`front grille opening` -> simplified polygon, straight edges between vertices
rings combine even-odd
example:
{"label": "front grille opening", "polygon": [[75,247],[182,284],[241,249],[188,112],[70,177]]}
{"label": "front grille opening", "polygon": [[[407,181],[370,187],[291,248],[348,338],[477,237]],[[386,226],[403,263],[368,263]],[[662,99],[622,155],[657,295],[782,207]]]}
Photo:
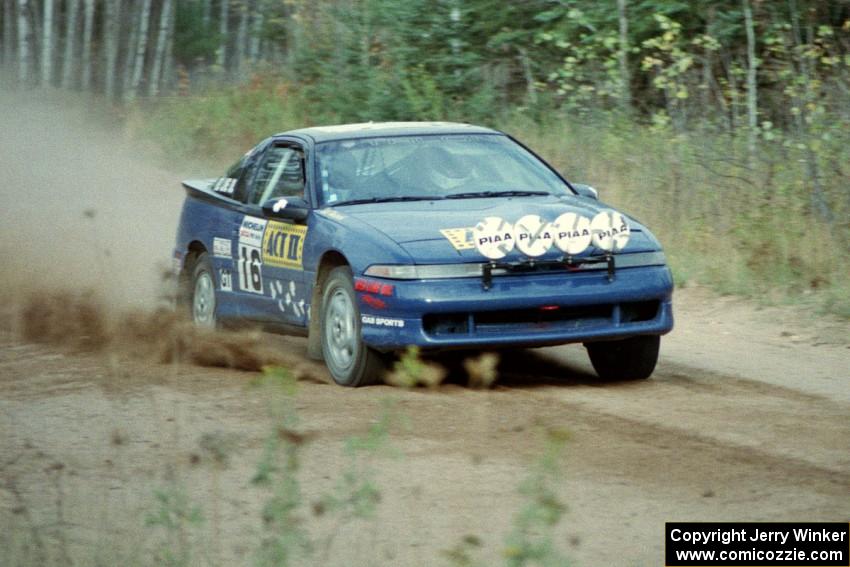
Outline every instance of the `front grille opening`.
{"label": "front grille opening", "polygon": [[469,330],[467,314],[430,314],[423,317],[423,326],[426,333],[433,335],[467,334]]}
{"label": "front grille opening", "polygon": [[568,307],[560,307],[554,310],[524,309],[484,312],[478,312],[474,314],[476,328],[499,326],[532,325],[541,325],[571,321],[594,320],[600,319],[611,320],[612,305],[598,305],[596,306]]}
{"label": "front grille opening", "polygon": [[653,320],[657,316],[660,305],[660,301],[656,300],[651,301],[631,302],[621,304],[621,322],[625,323],[647,321]]}
{"label": "front grille opening", "polygon": [[613,305],[605,305],[569,307],[560,306],[556,309],[522,309],[495,311],[482,311],[470,313],[430,314],[424,316],[423,325],[425,332],[430,335],[453,335],[470,333],[470,318],[476,333],[490,333],[504,331],[536,331],[558,328],[582,328],[610,324],[612,321]]}

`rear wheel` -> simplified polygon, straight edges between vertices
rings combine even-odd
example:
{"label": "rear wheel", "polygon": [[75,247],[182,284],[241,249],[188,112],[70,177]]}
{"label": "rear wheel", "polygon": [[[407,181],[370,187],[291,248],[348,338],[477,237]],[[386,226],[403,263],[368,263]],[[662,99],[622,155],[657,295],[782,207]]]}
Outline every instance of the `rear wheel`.
{"label": "rear wheel", "polygon": [[605,380],[635,380],[646,379],[652,374],[657,363],[660,344],[660,336],[639,336],[621,340],[590,343],[586,344],[590,360],[599,377]]}
{"label": "rear wheel", "polygon": [[200,254],[195,262],[190,283],[190,311],[192,319],[196,326],[207,328],[216,328],[216,306],[215,285],[211,263],[206,252]]}
{"label": "rear wheel", "polygon": [[322,322],[321,331],[323,358],[335,382],[344,386],[356,387],[380,382],[384,369],[384,361],[380,354],[363,343],[361,339],[361,323],[352,281],[351,271],[346,265],[332,269],[325,282],[322,297]]}

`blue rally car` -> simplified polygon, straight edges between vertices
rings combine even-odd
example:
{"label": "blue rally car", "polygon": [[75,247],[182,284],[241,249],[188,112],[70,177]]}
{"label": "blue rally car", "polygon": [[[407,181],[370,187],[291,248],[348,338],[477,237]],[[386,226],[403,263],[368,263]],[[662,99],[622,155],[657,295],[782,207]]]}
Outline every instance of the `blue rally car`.
{"label": "blue rally car", "polygon": [[218,179],[184,181],[186,195],[174,255],[186,304],[196,325],[207,326],[247,321],[280,331],[307,335],[309,356],[323,358],[336,383],[354,387],[379,380],[387,354],[413,344],[428,349],[483,349],[584,343],[596,372],[604,379],[642,379],[654,371],[661,335],[672,330],[672,278],[659,243],[646,227],[598,201],[594,188],[571,183],[522,144],[504,133],[477,126],[447,123],[370,123],[294,130],[264,139]]}

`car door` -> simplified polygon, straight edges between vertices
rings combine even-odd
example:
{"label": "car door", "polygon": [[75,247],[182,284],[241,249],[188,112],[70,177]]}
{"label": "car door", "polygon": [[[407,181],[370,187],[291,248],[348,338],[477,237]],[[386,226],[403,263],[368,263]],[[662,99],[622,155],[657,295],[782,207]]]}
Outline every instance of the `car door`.
{"label": "car door", "polygon": [[237,230],[236,274],[237,284],[243,296],[240,301],[242,317],[265,322],[279,322],[289,325],[306,326],[309,297],[305,285],[303,266],[303,251],[307,230],[307,224],[267,216],[260,206],[270,200],[292,197],[306,198],[306,157],[302,146],[293,141],[276,142],[270,144],[259,161],[246,188],[245,200],[246,210]]}

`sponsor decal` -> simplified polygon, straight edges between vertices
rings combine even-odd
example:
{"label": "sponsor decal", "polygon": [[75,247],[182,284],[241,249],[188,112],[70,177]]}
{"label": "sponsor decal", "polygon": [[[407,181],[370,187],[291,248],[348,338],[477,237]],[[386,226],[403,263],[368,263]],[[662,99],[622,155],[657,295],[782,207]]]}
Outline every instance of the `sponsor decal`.
{"label": "sponsor decal", "polygon": [[267,221],[258,217],[245,216],[241,224],[239,232],[239,243],[246,245],[260,247],[263,242],[263,235],[266,227]]}
{"label": "sponsor decal", "polygon": [[215,257],[226,258],[232,258],[231,247],[231,243],[230,239],[217,237],[214,237],[213,244],[213,251]]}
{"label": "sponsor decal", "polygon": [[[592,244],[600,249],[608,252],[623,250],[629,241],[630,231],[629,224],[623,215],[614,211],[602,211],[591,219],[571,212],[560,215],[555,221],[550,223],[536,215],[528,215],[521,217],[514,225],[498,217],[487,217],[476,225],[471,231],[472,246],[484,256],[492,260],[502,259],[515,248],[526,256],[539,258],[554,246],[562,252],[569,255],[577,255],[584,251]],[[460,232],[466,229],[443,229],[442,233],[459,251],[465,244]]]}
{"label": "sponsor decal", "polygon": [[263,235],[266,228],[267,220],[255,217],[245,216],[240,226],[239,233],[237,265],[239,277],[239,288],[250,293],[263,294],[262,272],[262,254],[261,247],[263,243]]}
{"label": "sponsor decal", "polygon": [[309,307],[303,298],[297,300],[298,289],[294,281],[290,281],[287,288],[281,280],[273,280],[269,286],[272,299],[277,300],[277,306],[282,313],[292,312],[296,317],[301,318],[306,314],[309,316]]}
{"label": "sponsor decal", "polygon": [[624,217],[619,213],[612,211],[604,211],[597,214],[590,223],[593,244],[602,249],[608,251],[615,251],[622,250],[628,242],[630,235],[630,228]]}
{"label": "sponsor decal", "polygon": [[584,251],[591,244],[591,234],[590,219],[572,212],[561,214],[552,224],[555,232],[555,245],[563,252],[570,255],[575,255]]}
{"label": "sponsor decal", "polygon": [[515,239],[513,233],[513,226],[505,220],[498,217],[487,217],[473,228],[473,238],[476,249],[484,256],[491,259],[501,259],[514,249],[515,243]]}
{"label": "sponsor decal", "polygon": [[235,187],[238,180],[235,178],[230,178],[222,177],[217,179],[214,183],[212,187],[213,191],[227,195],[233,195]]}
{"label": "sponsor decal", "polygon": [[459,250],[475,249],[475,244],[473,240],[473,228],[449,228],[449,229],[440,229],[441,234],[447,239],[456,250],[461,251]]}
{"label": "sponsor decal", "polygon": [[554,242],[554,229],[551,224],[546,222],[540,217],[536,215],[525,215],[514,224],[514,236],[517,249],[528,256],[535,257],[541,256],[547,252]]}
{"label": "sponsor decal", "polygon": [[227,269],[219,269],[219,278],[220,288],[222,291],[233,292],[232,283],[232,275],[231,270]]}
{"label": "sponsor decal", "polygon": [[274,221],[269,221],[262,243],[263,254],[262,258],[263,262],[272,266],[303,270],[303,247],[308,227],[301,225],[296,225]]}
{"label": "sponsor decal", "polygon": [[383,317],[379,316],[365,315],[361,315],[361,324],[399,328],[404,328],[404,320],[402,319]]}

